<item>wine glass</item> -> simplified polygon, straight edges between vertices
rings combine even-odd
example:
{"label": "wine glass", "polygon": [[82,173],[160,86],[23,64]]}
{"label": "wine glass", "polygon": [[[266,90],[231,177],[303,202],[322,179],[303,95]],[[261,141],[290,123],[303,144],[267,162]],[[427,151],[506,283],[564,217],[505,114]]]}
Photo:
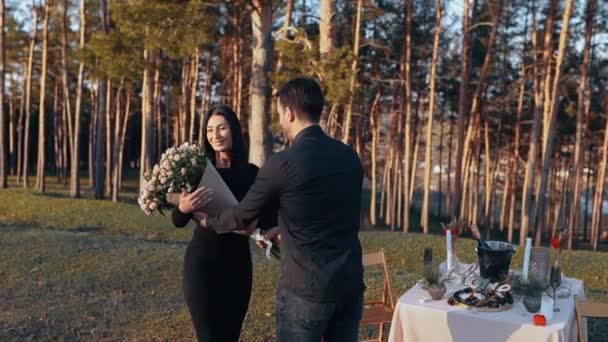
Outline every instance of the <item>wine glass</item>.
{"label": "wine glass", "polygon": [[560,287],[561,283],[561,270],[559,266],[553,266],[551,267],[550,278],[550,283],[551,287],[553,290],[553,312],[559,312],[560,310],[556,305],[556,299],[557,289]]}

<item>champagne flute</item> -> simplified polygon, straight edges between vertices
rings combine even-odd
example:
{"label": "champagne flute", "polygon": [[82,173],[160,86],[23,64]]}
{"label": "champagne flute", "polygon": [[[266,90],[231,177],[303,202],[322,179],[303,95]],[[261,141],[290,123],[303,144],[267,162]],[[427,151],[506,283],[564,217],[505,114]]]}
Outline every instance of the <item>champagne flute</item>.
{"label": "champagne flute", "polygon": [[556,305],[556,297],[557,289],[560,287],[561,283],[561,270],[559,266],[552,266],[551,269],[550,280],[550,284],[553,290],[553,312],[559,312],[560,310]]}

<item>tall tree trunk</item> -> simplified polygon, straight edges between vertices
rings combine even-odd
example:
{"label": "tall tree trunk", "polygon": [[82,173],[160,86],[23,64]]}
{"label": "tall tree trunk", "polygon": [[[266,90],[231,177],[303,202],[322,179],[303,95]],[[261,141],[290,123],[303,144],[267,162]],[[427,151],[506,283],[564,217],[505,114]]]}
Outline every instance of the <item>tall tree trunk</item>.
{"label": "tall tree trunk", "polygon": [[[536,225],[534,226],[536,234],[535,245],[540,246],[542,238],[542,228],[544,224],[544,207],[546,195],[547,183],[551,161],[551,157],[553,153],[553,148],[555,133],[555,124],[557,113],[559,96],[558,92],[558,88],[561,78],[563,66],[563,61],[565,57],[565,51],[567,44],[569,24],[573,6],[573,0],[567,0],[566,7],[563,16],[559,42],[558,53],[556,60],[555,73],[552,86],[551,95],[550,113],[549,122],[545,122],[546,127],[548,123],[548,130],[546,128],[543,141],[544,145],[542,167],[540,186],[540,194],[538,198],[538,205],[536,209]],[[544,100],[549,101],[549,99]]]}
{"label": "tall tree trunk", "polygon": [[439,123],[440,127],[439,142],[439,164],[438,185],[438,189],[437,193],[438,193],[437,206],[436,215],[440,220],[442,216],[442,199],[443,195],[442,190],[443,166],[443,154],[444,148],[443,144],[444,126],[444,122],[443,117],[444,119],[445,101],[442,106],[442,110],[440,114],[440,119]]}
{"label": "tall tree trunk", "polygon": [[[484,164],[485,168],[484,177],[485,182],[484,211],[484,215],[483,219],[485,224],[488,232],[491,228],[491,225],[487,226],[490,222],[491,208],[491,199],[493,194],[492,187],[492,174],[490,140],[490,136],[488,118],[486,113],[484,121],[484,137],[485,157]],[[500,149],[500,143],[497,144],[497,149]],[[501,159],[497,158],[497,162]]]}
{"label": "tall tree trunk", "polygon": [[59,98],[58,94],[59,88],[59,83],[54,81],[53,90],[53,102],[51,119],[52,125],[49,130],[52,134],[53,139],[51,140],[53,145],[53,149],[54,153],[51,154],[53,161],[58,184],[61,184],[62,178],[62,174],[61,170],[62,166],[61,144],[62,136],[62,131],[61,117],[59,114]]}
{"label": "tall tree trunk", "polygon": [[429,220],[429,204],[432,164],[432,137],[433,121],[435,110],[436,78],[439,55],[439,42],[442,29],[441,22],[443,14],[441,0],[436,1],[436,18],[434,35],[433,50],[431,65],[430,84],[428,118],[426,133],[425,147],[425,163],[424,186],[424,191],[421,215],[421,225],[425,234],[428,234],[430,229]]}
{"label": "tall tree trunk", "polygon": [[359,59],[360,38],[362,10],[362,0],[357,0],[357,4],[355,28],[355,34],[353,50],[354,58],[351,67],[350,90],[349,100],[347,106],[344,119],[342,143],[348,144],[350,137],[350,131],[352,112],[353,110],[354,94],[356,88]]}
{"label": "tall tree trunk", "polygon": [[[211,70],[211,53],[206,53],[206,62],[204,76],[205,74],[205,79],[202,92],[201,108],[200,112],[199,131],[199,138],[198,140],[202,147],[202,145],[205,138],[204,116],[209,106],[209,102],[211,86],[211,77],[212,79]],[[237,112],[237,116],[241,117],[240,116],[240,107],[235,109]]]}
{"label": "tall tree trunk", "polygon": [[162,59],[160,56],[155,59],[154,90],[153,93],[153,114],[154,122],[156,122],[155,139],[156,145],[153,144],[155,152],[152,154],[156,157],[153,159],[158,159],[162,153],[162,131],[161,108],[161,73]]}
{"label": "tall tree trunk", "polygon": [[593,33],[593,28],[597,4],[597,0],[587,0],[586,16],[585,43],[583,51],[583,58],[581,66],[581,73],[578,90],[577,109],[576,139],[574,157],[574,190],[571,201],[572,209],[570,213],[568,225],[571,233],[568,242],[568,248],[572,248],[573,239],[574,233],[580,225],[580,217],[581,213],[580,208],[581,203],[583,167],[582,156],[584,148],[583,145],[583,137],[586,130],[584,113],[585,103],[588,99],[587,95],[589,67],[591,52],[591,40]]}
{"label": "tall tree trunk", "polygon": [[70,155],[69,151],[70,147],[70,139],[68,131],[69,131],[68,124],[68,116],[67,109],[63,105],[61,112],[63,114],[62,131],[61,129],[62,137],[62,147],[63,159],[62,172],[61,179],[63,180],[63,184],[67,189],[68,185],[68,181],[69,173],[68,175],[70,161],[68,156]]}
{"label": "tall tree trunk", "polygon": [[74,137],[72,120],[72,114],[70,100],[68,65],[68,40],[69,20],[68,16],[69,0],[64,0],[62,22],[62,42],[61,55],[62,77],[63,105],[65,109],[67,117],[67,122],[69,146],[73,153]]}
{"label": "tall tree trunk", "polygon": [[42,63],[40,81],[39,119],[38,140],[38,157],[37,188],[40,192],[44,193],[46,189],[45,174],[46,159],[45,148],[45,130],[45,100],[47,73],[48,40],[49,32],[48,28],[50,13],[50,0],[46,0],[44,7],[42,58]]}
{"label": "tall tree trunk", "polygon": [[[592,212],[591,235],[591,242],[593,250],[597,252],[600,232],[600,223],[603,212],[604,192],[606,173],[606,168],[608,161],[608,116],[607,116],[604,134],[604,138],[601,156],[602,156],[596,181],[596,189],[594,199]],[[606,111],[608,115],[608,106],[607,104]]]}
{"label": "tall tree trunk", "polygon": [[[154,126],[153,119],[154,102],[152,73],[148,65],[151,61],[150,52],[147,48],[144,52],[144,60],[146,64],[143,74],[142,108],[142,136],[140,160],[140,187],[143,183],[145,173],[151,171],[152,167],[153,133]],[[179,136],[175,142],[175,143],[179,143]]]}
{"label": "tall tree trunk", "polygon": [[384,219],[386,223],[386,210],[387,206],[385,206],[386,200],[388,196],[388,185],[389,163],[389,159],[385,158],[385,161],[383,169],[382,187],[380,203],[380,211],[379,215],[380,219]]}
{"label": "tall tree trunk", "polygon": [[321,0],[320,2],[319,43],[319,51],[322,56],[327,54],[331,52],[335,47],[335,29],[332,21],[335,14],[335,0]]}
{"label": "tall tree trunk", "polygon": [[[332,22],[335,12],[335,0],[321,0],[320,3],[319,40],[319,52],[322,57],[333,51],[335,47],[336,40],[334,24]],[[330,124],[332,118],[330,114],[334,114],[334,111],[325,109],[322,118],[321,126],[323,127],[326,132],[330,133]],[[293,0],[288,0],[288,6],[293,5]]]}
{"label": "tall tree trunk", "polygon": [[[534,174],[536,170],[538,157],[540,128],[543,106],[543,98],[544,94],[542,90],[542,79],[540,71],[541,67],[537,53],[539,45],[538,42],[539,35],[536,29],[536,23],[533,19],[532,40],[532,49],[534,52],[534,95],[534,116],[531,133],[523,187],[521,212],[520,239],[519,243],[523,245],[529,233],[530,226],[533,226],[534,214],[533,208],[534,180]],[[533,18],[536,16],[533,13]]]}
{"label": "tall tree trunk", "polygon": [[112,153],[113,136],[112,133],[113,129],[112,124],[112,96],[113,86],[112,82],[109,78],[107,81],[105,111],[105,165],[105,196],[110,197],[112,189],[112,162],[113,158]]}
{"label": "tall tree trunk", "polygon": [[592,191],[590,186],[593,175],[591,171],[592,165],[594,162],[592,154],[593,146],[592,144],[588,144],[588,150],[586,154],[587,158],[587,170],[585,197],[585,201],[583,219],[583,241],[588,241],[588,229],[589,219],[588,215],[589,211],[590,192]]}
{"label": "tall tree trunk", "polygon": [[393,216],[394,218],[393,211],[393,192],[395,191],[393,181],[392,173],[394,160],[394,150],[391,148],[387,162],[385,164],[385,168],[387,168],[386,173],[386,202],[385,220],[386,224],[392,228]]}
{"label": "tall tree trunk", "polygon": [[249,133],[250,137],[249,152],[249,160],[254,164],[261,166],[272,151],[272,142],[270,138],[269,126],[270,98],[270,81],[268,73],[272,65],[272,41],[271,37],[272,21],[272,3],[264,0],[252,0],[253,6],[251,13],[252,30],[253,34],[252,53],[252,65],[250,89],[250,118]]}
{"label": "tall tree trunk", "polygon": [[[71,171],[70,194],[71,198],[76,198],[80,197],[80,178],[78,173],[80,162],[79,149],[82,106],[83,87],[84,77],[84,61],[81,59],[79,63],[78,80],[76,91],[76,99],[74,121],[74,125],[73,140],[71,156]],[[85,46],[86,22],[86,15],[85,0],[81,0],[80,13],[80,40],[79,45],[82,50]]]}
{"label": "tall tree trunk", "polygon": [[188,110],[188,101],[189,89],[188,84],[190,72],[189,74],[190,63],[188,58],[184,57],[182,60],[181,77],[181,83],[179,115],[179,130],[177,143],[181,144],[187,140]]}
{"label": "tall tree trunk", "polygon": [[453,196],[451,211],[451,216],[454,218],[459,216],[459,212],[461,208],[462,194],[462,179],[464,152],[464,145],[465,117],[469,110],[468,94],[470,71],[470,49],[469,26],[470,17],[469,0],[464,0],[463,27],[462,34],[461,70],[459,92],[458,119],[457,124],[458,130],[455,172]]}
{"label": "tall tree trunk", "polygon": [[397,198],[397,193],[400,192],[400,187],[398,187],[398,175],[400,170],[399,155],[399,151],[397,148],[393,148],[392,158],[393,160],[392,164],[391,196],[391,230],[394,230],[397,226],[397,217],[398,213],[397,206],[398,201]]}
{"label": "tall tree trunk", "polygon": [[[123,84],[124,80],[121,80],[120,85],[116,93],[115,100],[115,118],[114,135],[113,140],[114,142],[112,156],[112,187],[111,196],[113,202],[117,202],[119,198],[119,175],[120,171],[118,168],[119,164],[118,159],[120,151],[122,147],[120,142],[121,138],[121,132],[123,124],[122,121],[126,119],[121,118],[121,93],[123,88]],[[124,115],[126,116],[126,112]]]}
{"label": "tall tree trunk", "polygon": [[[102,78],[99,82],[99,91],[97,97],[98,105],[97,109],[95,161],[95,199],[103,199],[105,194],[105,183],[106,171],[105,164],[106,162],[110,163],[112,161],[106,159],[106,154],[104,142],[106,139],[106,130],[110,130],[109,125],[107,128],[106,115],[107,106],[110,106],[109,99],[107,93],[111,87],[109,85],[106,79]],[[100,13],[103,33],[107,35],[109,27],[108,26],[108,21],[107,0],[100,0]]]}
{"label": "tall tree trunk", "polygon": [[9,163],[8,172],[12,175],[16,175],[16,159],[17,155],[16,146],[16,123],[17,119],[14,106],[14,95],[10,93],[8,103],[9,128],[8,132],[9,150]]}
{"label": "tall tree trunk", "polygon": [[541,156],[543,156],[546,149],[546,142],[544,139],[547,135],[549,128],[548,122],[551,121],[549,117],[551,109],[551,95],[553,71],[553,57],[554,53],[553,46],[553,28],[555,19],[557,4],[557,0],[550,0],[549,3],[547,22],[545,30],[543,56],[543,66],[545,70],[544,74],[545,80],[543,85],[544,93],[543,120],[543,131],[541,132],[543,139],[541,139],[542,143]]}
{"label": "tall tree trunk", "polygon": [[117,168],[118,174],[118,182],[117,180],[118,187],[118,191],[122,190],[123,170],[124,150],[127,127],[128,121],[131,115],[130,104],[131,106],[131,92],[127,91],[125,103],[125,110],[123,120],[123,125],[121,131],[119,143],[118,156],[118,164]]}
{"label": "tall tree trunk", "polygon": [[376,204],[377,200],[377,152],[380,135],[379,108],[380,99],[382,92],[380,87],[378,87],[376,95],[371,108],[371,123],[372,136],[371,159],[371,178],[370,201],[370,223],[372,227],[377,225],[377,208]]}
{"label": "tall tree trunk", "polygon": [[107,81],[104,79],[98,81],[97,108],[95,128],[96,128],[95,141],[94,165],[95,175],[94,177],[95,181],[94,191],[96,199],[103,199],[105,196],[105,161],[106,157],[105,152],[106,128],[105,119],[105,115],[107,103]]}
{"label": "tall tree trunk", "polygon": [[[23,88],[23,92],[20,100],[19,117],[17,127],[17,176],[16,180],[19,185],[21,182],[21,178],[23,174],[23,148],[24,142],[25,108],[25,93],[27,92]],[[23,68],[24,88],[27,83],[27,79],[28,71],[27,62],[25,62]]]}
{"label": "tall tree trunk", "polygon": [[416,136],[413,153],[412,158],[412,167],[410,177],[410,186],[409,199],[410,203],[412,203],[415,191],[416,175],[417,175],[418,167],[419,154],[421,138],[422,134],[418,133]]}
{"label": "tall tree trunk", "polygon": [[5,5],[4,0],[0,0],[0,188],[7,188],[7,173],[8,165],[6,157],[6,138],[5,115],[4,109],[5,77],[5,33],[4,29],[5,13]]}
{"label": "tall tree trunk", "polygon": [[94,168],[95,162],[95,153],[96,129],[98,110],[98,103],[97,101],[99,89],[90,91],[91,103],[92,104],[91,117],[89,123],[89,132],[88,155],[88,169],[89,183],[89,187],[93,192],[95,185],[95,178],[94,174],[95,170]]}
{"label": "tall tree trunk", "polygon": [[62,107],[62,113],[63,117],[62,124],[62,156],[63,160],[62,167],[62,178],[64,186],[67,188],[68,182],[68,173],[69,161],[68,156],[69,156],[70,140],[68,124],[68,116],[67,109],[64,104]]}
{"label": "tall tree trunk", "polygon": [[411,189],[410,188],[409,176],[412,168],[417,164],[412,163],[411,147],[412,126],[412,84],[411,75],[412,33],[413,7],[413,0],[408,0],[406,10],[406,31],[405,44],[404,77],[405,83],[404,87],[405,91],[404,97],[405,105],[405,120],[404,143],[404,154],[403,187],[403,193],[404,197],[403,204],[403,229],[404,233],[408,232],[410,228],[410,213],[411,203],[409,194]]}
{"label": "tall tree trunk", "polygon": [[452,154],[453,156],[454,136],[455,127],[454,122],[454,118],[450,115],[448,119],[450,123],[450,135],[448,145],[448,163],[447,167],[446,188],[446,202],[445,206],[446,210],[446,215],[452,215],[451,209],[453,196],[452,195],[452,176],[453,170],[452,166],[453,161]]}
{"label": "tall tree trunk", "polygon": [[189,142],[193,142],[194,140],[195,125],[196,113],[196,96],[198,88],[199,78],[200,51],[197,47],[195,55],[192,61],[192,66],[191,68],[192,72],[191,81],[190,96],[190,121]]}
{"label": "tall tree trunk", "polygon": [[515,198],[516,198],[518,168],[519,161],[520,157],[519,153],[521,136],[521,116],[523,111],[526,77],[525,64],[522,63],[522,72],[519,93],[515,127],[515,139],[512,158],[509,173],[510,171],[510,187],[508,231],[508,241],[512,242],[514,230],[514,221],[516,206]]}
{"label": "tall tree trunk", "polygon": [[23,175],[23,188],[29,188],[29,177],[28,173],[29,165],[29,142],[30,130],[31,108],[31,99],[33,63],[37,34],[38,24],[38,13],[35,7],[33,8],[33,31],[30,40],[28,56],[25,92],[25,124],[23,142],[24,140],[23,155],[23,165],[22,169]]}

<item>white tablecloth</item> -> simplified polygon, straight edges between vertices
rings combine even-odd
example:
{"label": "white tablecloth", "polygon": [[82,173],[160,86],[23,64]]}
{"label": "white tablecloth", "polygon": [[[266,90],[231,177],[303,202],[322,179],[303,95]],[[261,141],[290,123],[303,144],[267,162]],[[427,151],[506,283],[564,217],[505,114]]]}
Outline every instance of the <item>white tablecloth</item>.
{"label": "white tablecloth", "polygon": [[577,295],[580,299],[584,299],[584,287],[580,280],[565,277],[562,284],[571,289],[572,296],[557,300],[557,306],[562,311],[554,313],[553,319],[547,322],[547,326],[541,327],[533,325],[533,314],[527,312],[521,300],[516,301],[511,310],[497,313],[488,313],[465,309],[458,306],[450,306],[445,299],[438,301],[421,302],[421,298],[428,297],[428,292],[417,285],[400,297],[396,305],[389,336],[389,342],[411,342],[422,341],[426,342],[461,341],[471,342],[476,341],[488,342],[493,341],[551,342],[576,341],[578,331],[576,322],[575,307],[573,295]]}

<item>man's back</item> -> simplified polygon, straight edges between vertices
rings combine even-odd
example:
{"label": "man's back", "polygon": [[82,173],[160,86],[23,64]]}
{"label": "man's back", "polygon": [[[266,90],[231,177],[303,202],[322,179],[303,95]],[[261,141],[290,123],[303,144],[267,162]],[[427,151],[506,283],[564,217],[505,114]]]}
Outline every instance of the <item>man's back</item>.
{"label": "man's back", "polygon": [[363,293],[361,248],[358,236],[360,222],[361,194],[363,173],[361,163],[355,152],[349,147],[325,135],[319,126],[312,126],[302,131],[296,138],[292,147],[272,158],[274,162],[279,162],[283,180],[280,192],[279,222],[282,234],[282,267],[280,287],[313,301],[332,302],[344,296]]}

